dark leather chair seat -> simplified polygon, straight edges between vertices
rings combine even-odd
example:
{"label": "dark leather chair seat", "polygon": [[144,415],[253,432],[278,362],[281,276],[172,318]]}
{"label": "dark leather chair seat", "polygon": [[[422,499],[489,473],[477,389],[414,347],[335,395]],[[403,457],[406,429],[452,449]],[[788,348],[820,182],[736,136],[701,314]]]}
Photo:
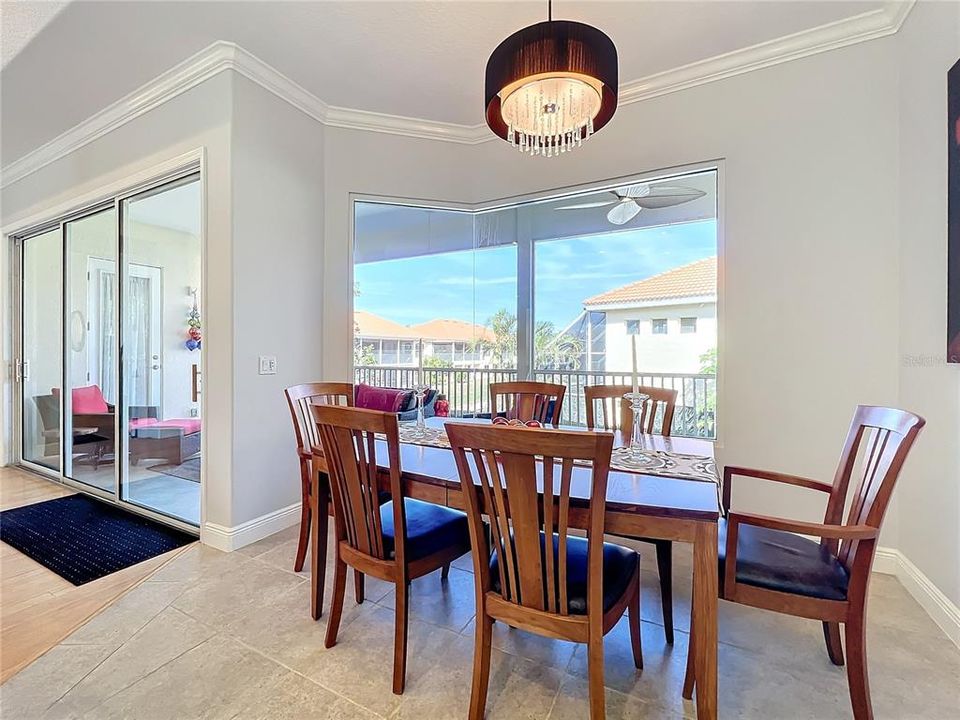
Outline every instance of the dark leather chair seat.
{"label": "dark leather chair seat", "polygon": [[[462,512],[431,503],[424,502],[409,498],[404,498],[404,504],[406,520],[406,558],[408,562],[426,557],[445,548],[459,545],[469,550],[470,541],[467,516]],[[380,507],[385,553],[392,559],[395,545],[395,532],[393,520],[393,501],[388,501]]]}
{"label": "dark leather chair seat", "polygon": [[[736,579],[738,583],[778,591],[829,600],[846,600],[849,580],[848,572],[834,555],[821,548],[818,542],[789,532],[741,524],[738,530]],[[720,578],[724,574],[726,547],[726,522],[721,518],[718,529]]]}
{"label": "dark leather chair seat", "polygon": [[[603,611],[607,611],[622,597],[639,562],[640,556],[635,550],[611,543],[603,543]],[[587,572],[588,544],[586,539],[578,536],[567,536],[567,595],[570,614],[586,615]],[[492,556],[490,565],[492,589],[498,593],[502,593],[497,555],[495,551]],[[559,548],[559,535],[554,534],[553,539],[556,553]],[[541,531],[541,544],[544,544],[544,535]]]}

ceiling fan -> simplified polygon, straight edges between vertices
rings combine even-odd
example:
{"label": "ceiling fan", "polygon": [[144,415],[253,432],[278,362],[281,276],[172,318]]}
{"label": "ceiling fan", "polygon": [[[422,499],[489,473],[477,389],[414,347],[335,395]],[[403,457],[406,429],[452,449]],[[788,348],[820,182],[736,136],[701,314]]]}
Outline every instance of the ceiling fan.
{"label": "ceiling fan", "polygon": [[557,210],[581,209],[614,205],[607,213],[607,218],[612,224],[621,225],[630,221],[643,209],[654,209],[668,207],[695,200],[706,195],[704,191],[689,187],[642,183],[614,189],[608,193],[614,198],[574,204],[558,207]]}

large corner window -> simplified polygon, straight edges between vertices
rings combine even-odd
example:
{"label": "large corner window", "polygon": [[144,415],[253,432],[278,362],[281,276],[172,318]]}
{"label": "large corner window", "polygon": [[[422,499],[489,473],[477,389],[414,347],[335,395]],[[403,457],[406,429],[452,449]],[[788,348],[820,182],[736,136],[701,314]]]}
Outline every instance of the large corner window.
{"label": "large corner window", "polygon": [[637,343],[638,373],[642,385],[677,389],[678,399],[672,432],[679,435],[713,438],[716,433],[717,256],[717,183],[714,169],[471,212],[366,201],[355,202],[354,364],[356,381],[380,386],[409,387],[421,380],[445,396],[450,415],[464,417],[489,413],[488,384],[518,378],[562,383],[568,387],[562,422],[573,425],[585,424],[584,386],[594,384],[631,384],[633,345]]}

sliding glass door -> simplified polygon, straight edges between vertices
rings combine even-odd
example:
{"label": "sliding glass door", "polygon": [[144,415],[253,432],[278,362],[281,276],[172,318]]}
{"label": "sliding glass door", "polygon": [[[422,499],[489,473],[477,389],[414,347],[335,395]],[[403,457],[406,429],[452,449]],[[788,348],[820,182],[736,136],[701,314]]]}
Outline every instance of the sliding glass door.
{"label": "sliding glass door", "polygon": [[124,450],[121,477],[121,499],[195,524],[199,524],[200,494],[200,455],[202,420],[199,414],[198,385],[202,336],[200,304],[201,264],[200,225],[201,220],[199,175],[195,175],[123,200],[120,208],[125,281],[122,302],[122,393],[127,445]]}
{"label": "sliding glass door", "polygon": [[60,227],[53,229],[21,240],[20,249],[22,270],[20,288],[21,350],[17,374],[21,382],[20,424],[21,432],[20,452],[23,461],[59,472],[61,461],[61,416],[58,390],[61,384],[61,316],[62,248]]}
{"label": "sliding glass door", "polygon": [[201,288],[201,186],[197,172],[110,201],[62,220],[48,230],[19,235],[18,352],[19,461],[75,487],[140,511],[197,527],[200,520],[200,454],[202,421],[200,416]]}

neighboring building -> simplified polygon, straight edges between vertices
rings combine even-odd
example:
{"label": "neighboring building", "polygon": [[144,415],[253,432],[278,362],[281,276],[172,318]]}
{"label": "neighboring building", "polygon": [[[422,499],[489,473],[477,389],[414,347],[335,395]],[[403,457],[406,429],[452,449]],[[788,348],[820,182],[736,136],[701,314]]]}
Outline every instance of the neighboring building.
{"label": "neighboring building", "polygon": [[709,257],[594,296],[584,301],[584,312],[566,331],[580,336],[591,352],[583,358],[581,369],[618,372],[630,370],[632,363],[631,336],[637,336],[638,367],[642,373],[698,373],[701,367],[700,357],[717,345],[717,258]]}
{"label": "neighboring building", "polygon": [[454,367],[490,367],[492,352],[482,343],[494,341],[494,334],[486,327],[458,320],[437,318],[417,325],[406,326],[365,311],[358,310],[354,312],[355,340],[363,355],[373,359],[375,365],[416,367],[419,363],[418,344],[423,343],[424,363],[430,364],[431,358]]}

